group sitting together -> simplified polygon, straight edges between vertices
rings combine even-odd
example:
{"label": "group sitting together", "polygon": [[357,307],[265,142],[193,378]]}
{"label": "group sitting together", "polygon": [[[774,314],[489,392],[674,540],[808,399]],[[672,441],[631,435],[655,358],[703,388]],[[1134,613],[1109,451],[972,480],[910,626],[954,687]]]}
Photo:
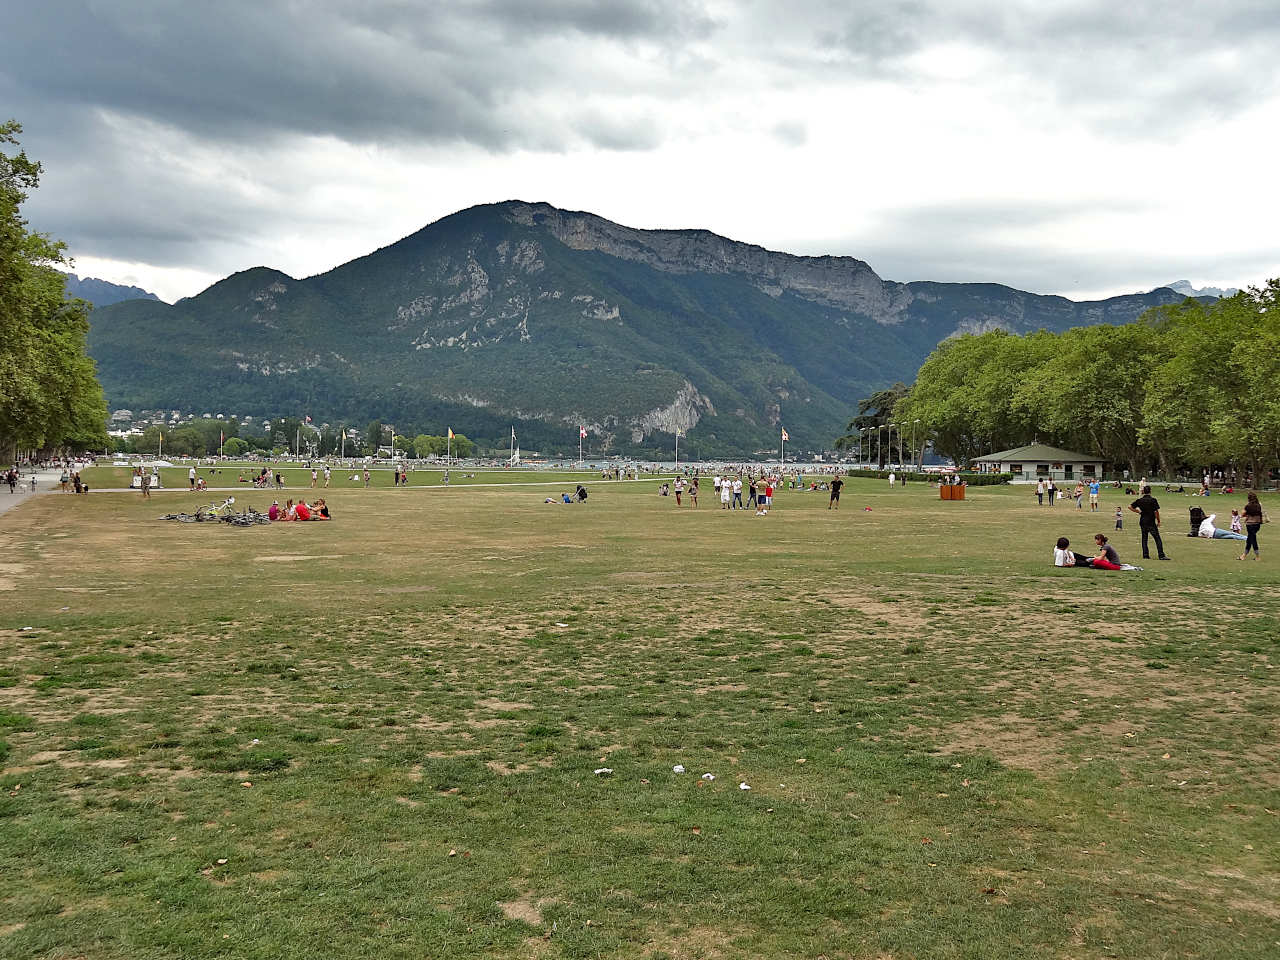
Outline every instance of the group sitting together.
{"label": "group sitting together", "polygon": [[1070,541],[1065,537],[1059,537],[1054,552],[1054,566],[1059,567],[1076,567],[1112,571],[1123,571],[1140,570],[1140,567],[1122,563],[1115,548],[1108,542],[1108,538],[1102,534],[1097,534],[1094,539],[1098,552],[1093,558],[1070,550]]}
{"label": "group sitting together", "polygon": [[561,494],[559,498],[553,497],[548,497],[544,499],[544,503],[556,503],[571,504],[575,502],[582,503],[586,501],[588,497],[587,489],[581,484],[577,484],[575,492],[572,496],[566,492]]}
{"label": "group sitting together", "polygon": [[320,498],[311,505],[300,499],[296,505],[293,500],[289,499],[283,508],[278,501],[274,501],[268,512],[268,516],[271,521],[284,521],[327,520],[331,519],[329,510],[324,499]]}

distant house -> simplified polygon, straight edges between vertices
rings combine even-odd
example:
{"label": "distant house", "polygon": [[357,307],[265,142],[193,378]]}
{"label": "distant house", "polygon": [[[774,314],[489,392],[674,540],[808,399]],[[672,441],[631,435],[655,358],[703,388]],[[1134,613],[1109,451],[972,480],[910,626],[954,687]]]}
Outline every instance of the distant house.
{"label": "distant house", "polygon": [[133,419],[133,412],[128,409],[118,409],[112,413],[111,418],[113,422],[131,422]]}
{"label": "distant house", "polygon": [[1012,474],[1014,481],[1035,482],[1041,478],[1070,481],[1101,479],[1105,462],[1102,458],[1036,443],[975,458],[973,462],[983,471]]}

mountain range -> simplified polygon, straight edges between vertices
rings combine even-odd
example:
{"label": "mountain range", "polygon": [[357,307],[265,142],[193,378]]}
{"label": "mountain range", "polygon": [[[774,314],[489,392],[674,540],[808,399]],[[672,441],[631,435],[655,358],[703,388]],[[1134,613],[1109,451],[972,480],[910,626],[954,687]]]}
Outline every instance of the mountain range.
{"label": "mountain range", "polygon": [[81,278],[74,274],[66,273],[65,289],[68,296],[85,300],[99,307],[108,306],[122,301],[135,299],[160,300],[155,294],[138,287],[118,284],[92,277]]}
{"label": "mountain range", "polygon": [[490,447],[506,447],[512,424],[525,450],[576,451],[579,425],[587,427],[592,452],[656,455],[670,451],[675,430],[682,431],[681,450],[698,457],[748,455],[774,450],[784,425],[798,451],[829,448],[862,397],[897,380],[911,381],[922,360],[947,336],[1003,328],[1014,332],[1132,321],[1148,308],[1184,299],[1169,288],[1086,303],[1022,292],[1003,285],[886,281],[857,258],[794,256],[727,239],[704,230],[641,230],[541,203],[510,201],[460,210],[387,247],[319,275],[300,280],[264,266],[239,272],[176,304],[134,298],[93,312],[89,345],[111,406],[304,415],[359,424],[378,416],[402,433],[457,430]]}

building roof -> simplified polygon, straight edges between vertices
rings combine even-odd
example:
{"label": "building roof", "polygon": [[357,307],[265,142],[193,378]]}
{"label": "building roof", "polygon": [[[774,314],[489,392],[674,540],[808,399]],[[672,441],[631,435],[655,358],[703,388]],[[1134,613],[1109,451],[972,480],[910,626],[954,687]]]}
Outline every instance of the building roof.
{"label": "building roof", "polygon": [[1048,462],[1104,462],[1102,457],[1070,451],[1038,443],[1032,444],[975,458],[974,461],[989,462],[1025,461]]}

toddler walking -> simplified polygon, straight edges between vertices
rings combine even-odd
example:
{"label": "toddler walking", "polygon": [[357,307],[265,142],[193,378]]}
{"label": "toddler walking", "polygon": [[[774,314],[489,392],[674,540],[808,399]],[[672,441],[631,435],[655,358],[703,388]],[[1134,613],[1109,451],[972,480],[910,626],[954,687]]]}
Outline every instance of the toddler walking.
{"label": "toddler walking", "polygon": [[1117,531],[1122,530],[1123,524],[1123,514],[1121,506],[1117,506],[1115,513],[1115,528]]}

